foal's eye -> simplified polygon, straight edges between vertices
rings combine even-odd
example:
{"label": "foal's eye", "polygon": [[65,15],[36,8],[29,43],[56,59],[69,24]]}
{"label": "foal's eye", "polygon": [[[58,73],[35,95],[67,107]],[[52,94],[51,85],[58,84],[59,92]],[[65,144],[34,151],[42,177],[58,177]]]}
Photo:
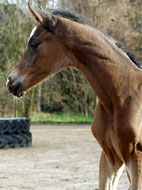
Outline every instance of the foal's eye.
{"label": "foal's eye", "polygon": [[37,38],[31,38],[29,41],[29,42],[28,46],[31,51],[35,52],[40,44],[40,40]]}
{"label": "foal's eye", "polygon": [[32,43],[29,45],[32,51],[36,51],[38,47],[39,44],[37,43]]}

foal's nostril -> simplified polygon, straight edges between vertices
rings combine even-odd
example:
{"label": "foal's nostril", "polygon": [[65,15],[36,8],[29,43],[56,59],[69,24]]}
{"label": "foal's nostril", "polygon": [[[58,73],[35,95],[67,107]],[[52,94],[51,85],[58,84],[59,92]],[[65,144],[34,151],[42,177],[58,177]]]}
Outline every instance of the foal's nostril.
{"label": "foal's nostril", "polygon": [[10,93],[11,93],[15,96],[20,97],[24,95],[25,93],[23,90],[23,83],[22,82],[17,80],[17,78],[12,78],[14,77],[9,76],[7,79],[6,85]]}
{"label": "foal's nostril", "polygon": [[20,82],[13,81],[9,78],[8,77],[6,84],[7,87],[9,91],[10,92],[15,96],[20,97],[24,95],[22,83]]}
{"label": "foal's nostril", "polygon": [[10,75],[7,79],[6,84],[7,87],[10,87],[11,79]]}
{"label": "foal's nostril", "polygon": [[11,79],[11,77],[10,75],[7,79],[6,84],[6,86],[11,93],[13,92],[13,83]]}

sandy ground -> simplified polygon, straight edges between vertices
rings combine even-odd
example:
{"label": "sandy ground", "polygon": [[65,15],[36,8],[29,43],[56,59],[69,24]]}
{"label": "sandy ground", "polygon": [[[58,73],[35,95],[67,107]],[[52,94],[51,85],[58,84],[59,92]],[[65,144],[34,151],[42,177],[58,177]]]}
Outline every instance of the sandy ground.
{"label": "sandy ground", "polygon": [[[43,125],[39,126],[32,126],[31,131],[33,135],[33,147],[0,150],[0,190],[94,190],[98,189],[98,179],[99,159],[101,150],[91,133],[90,126],[86,125],[71,125],[67,126],[59,125]],[[120,180],[119,186],[119,190],[128,190],[128,181],[124,172]]]}

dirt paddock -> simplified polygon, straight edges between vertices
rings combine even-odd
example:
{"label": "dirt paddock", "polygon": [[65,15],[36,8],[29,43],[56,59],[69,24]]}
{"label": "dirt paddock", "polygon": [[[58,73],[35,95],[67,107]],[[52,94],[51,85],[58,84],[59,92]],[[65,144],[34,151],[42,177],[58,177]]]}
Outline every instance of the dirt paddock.
{"label": "dirt paddock", "polygon": [[[99,159],[101,150],[91,133],[90,126],[88,125],[43,125],[37,126],[31,126],[31,130],[33,137],[33,147],[0,150],[0,190],[94,190],[98,189],[98,179]],[[120,180],[119,186],[118,190],[123,190],[128,189],[128,181],[124,172]]]}

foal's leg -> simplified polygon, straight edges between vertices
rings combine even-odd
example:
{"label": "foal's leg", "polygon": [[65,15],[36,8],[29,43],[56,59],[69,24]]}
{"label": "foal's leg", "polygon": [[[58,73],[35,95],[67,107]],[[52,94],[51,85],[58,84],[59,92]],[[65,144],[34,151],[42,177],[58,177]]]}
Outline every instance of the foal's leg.
{"label": "foal's leg", "polygon": [[130,160],[127,164],[127,165],[129,172],[131,180],[131,190],[142,190],[142,151],[136,151],[130,159]]}
{"label": "foal's leg", "polygon": [[124,167],[123,163],[117,160],[115,160],[115,164],[113,165],[111,164],[105,155],[103,151],[101,157],[100,161],[99,176],[99,190],[115,190],[117,189],[117,185],[120,177],[123,171]]}
{"label": "foal's leg", "polygon": [[129,190],[131,190],[131,181],[129,173],[126,167],[126,171],[128,179],[130,183],[130,185],[128,189]]}

